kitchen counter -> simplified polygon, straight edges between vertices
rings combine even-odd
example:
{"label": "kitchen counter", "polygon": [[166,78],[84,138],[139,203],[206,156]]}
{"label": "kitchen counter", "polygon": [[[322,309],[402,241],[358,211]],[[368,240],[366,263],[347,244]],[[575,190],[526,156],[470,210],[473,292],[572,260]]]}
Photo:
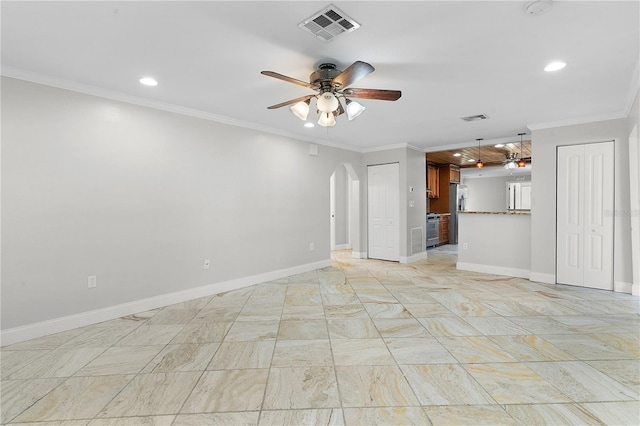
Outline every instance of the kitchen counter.
{"label": "kitchen counter", "polygon": [[458,256],[457,269],[516,277],[529,278],[531,257],[531,214],[527,211],[517,211],[513,212],[460,212],[458,232]]}
{"label": "kitchen counter", "polygon": [[458,211],[459,214],[475,214],[496,215],[531,215],[530,211],[526,211],[522,210],[523,211],[502,211],[498,212],[480,211]]}

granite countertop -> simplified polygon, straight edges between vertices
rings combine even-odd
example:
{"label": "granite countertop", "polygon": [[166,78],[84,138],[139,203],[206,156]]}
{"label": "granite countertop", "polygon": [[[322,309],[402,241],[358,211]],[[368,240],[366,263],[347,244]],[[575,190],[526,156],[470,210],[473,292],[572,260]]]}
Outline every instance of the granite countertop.
{"label": "granite countertop", "polygon": [[503,211],[499,212],[477,211],[458,211],[459,214],[474,214],[495,215],[531,215],[530,211],[518,210],[514,211]]}

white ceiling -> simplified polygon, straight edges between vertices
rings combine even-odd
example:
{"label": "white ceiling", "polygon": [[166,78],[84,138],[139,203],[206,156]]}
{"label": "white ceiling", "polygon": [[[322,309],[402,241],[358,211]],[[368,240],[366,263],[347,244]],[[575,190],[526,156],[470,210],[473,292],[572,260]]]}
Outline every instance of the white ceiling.
{"label": "white ceiling", "polygon": [[[530,125],[542,127],[552,124],[580,122],[626,116],[638,86],[640,9],[638,1],[554,1],[552,9],[535,17],[524,13],[528,2],[514,1],[334,1],[335,5],[361,24],[360,29],[325,43],[298,28],[297,24],[331,3],[319,1],[73,2],[2,2],[2,74],[193,114],[312,141],[363,150],[407,144],[433,151],[450,146],[475,145],[474,138],[483,137],[488,144],[501,139],[514,140]],[[261,75],[260,70],[270,70],[305,81],[319,63],[335,62],[342,70],[357,59],[371,63],[377,70],[358,82],[353,87],[402,90],[402,97],[396,102],[361,100],[368,110],[351,123],[342,115],[335,127],[306,129],[286,108],[267,110],[267,106],[311,93],[308,89]],[[569,63],[563,71],[544,73],[543,66],[557,58]],[[138,84],[139,77],[153,75],[160,83],[154,89]],[[463,122],[460,117],[484,113],[491,118],[481,122]]]}

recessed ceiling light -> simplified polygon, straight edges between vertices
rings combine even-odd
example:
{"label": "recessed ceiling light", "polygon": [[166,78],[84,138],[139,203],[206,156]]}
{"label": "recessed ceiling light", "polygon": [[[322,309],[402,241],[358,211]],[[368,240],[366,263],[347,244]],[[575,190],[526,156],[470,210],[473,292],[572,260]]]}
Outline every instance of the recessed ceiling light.
{"label": "recessed ceiling light", "polygon": [[470,162],[474,162],[477,160],[473,159],[470,159],[466,161]]}
{"label": "recessed ceiling light", "polygon": [[150,77],[144,77],[139,80],[139,82],[142,84],[148,86],[157,86],[158,84],[158,83],[154,78]]}
{"label": "recessed ceiling light", "polygon": [[567,65],[565,62],[557,61],[555,62],[549,63],[544,69],[545,71],[550,72],[557,71],[562,69]]}
{"label": "recessed ceiling light", "polygon": [[453,156],[456,157],[460,157],[461,155],[461,153],[454,153]]}
{"label": "recessed ceiling light", "polygon": [[499,143],[500,144],[495,144],[494,147],[497,148],[501,148],[505,146],[505,144]]}
{"label": "recessed ceiling light", "polygon": [[306,122],[304,125],[304,127],[309,128],[313,128],[314,126],[314,124],[310,122]]}

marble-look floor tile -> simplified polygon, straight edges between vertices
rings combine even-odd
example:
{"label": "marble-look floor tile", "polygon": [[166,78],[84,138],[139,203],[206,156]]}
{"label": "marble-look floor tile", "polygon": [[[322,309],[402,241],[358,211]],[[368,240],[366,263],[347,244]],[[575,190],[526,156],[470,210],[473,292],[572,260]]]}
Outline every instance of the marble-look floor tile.
{"label": "marble-look floor tile", "polygon": [[640,366],[638,360],[609,360],[607,361],[585,361],[591,366],[624,385],[640,393]]}
{"label": "marble-look floor tile", "polygon": [[476,317],[472,318],[465,318],[466,322],[485,335],[524,335],[529,334],[527,330],[517,325],[506,318],[498,317],[483,317],[481,318]]}
{"label": "marble-look floor tile", "polygon": [[525,365],[520,363],[490,363],[486,364],[465,364],[464,367],[491,396],[498,404],[517,404],[540,403],[571,402],[570,398],[561,392]]}
{"label": "marble-look floor tile", "polygon": [[344,407],[377,407],[400,406],[418,406],[418,401],[398,366],[345,366],[336,368],[342,401]]}
{"label": "marble-look floor tile", "polygon": [[7,346],[2,348],[2,352],[9,351],[38,350],[50,350],[55,349],[66,343],[86,331],[89,327],[85,327],[37,338]]}
{"label": "marble-look floor tile", "polygon": [[610,347],[623,352],[635,358],[640,358],[640,333],[637,332],[633,333],[590,333],[590,336]]}
{"label": "marble-look floor tile", "polygon": [[218,323],[233,322],[237,317],[243,307],[218,305],[213,307],[202,309],[190,322],[191,325],[197,322],[202,323]]}
{"label": "marble-look floor tile", "polygon": [[344,408],[345,424],[348,426],[363,426],[361,425],[374,426],[411,425],[420,426],[431,425],[429,419],[421,407],[382,407],[378,408]]}
{"label": "marble-look floor tile", "polygon": [[302,321],[298,320],[281,320],[277,338],[280,340],[327,339],[329,336],[327,329],[327,325],[325,320],[306,320]]}
{"label": "marble-look floor tile", "polygon": [[585,409],[576,404],[517,404],[515,405],[506,405],[505,409],[520,425],[574,425],[578,426],[587,425],[602,425],[603,423]]}
{"label": "marble-look floor tile", "polygon": [[69,348],[107,347],[114,344],[122,339],[138,328],[140,324],[130,324],[120,327],[99,327],[95,326],[86,328],[85,331],[67,342],[60,347]]}
{"label": "marble-look floor tile", "polygon": [[115,346],[146,346],[163,344],[167,344],[184,328],[184,324],[176,325],[146,325],[146,324],[138,327],[132,332],[118,342]]}
{"label": "marble-look floor tile", "polygon": [[508,317],[513,316],[522,316],[539,315],[536,311],[528,308],[524,305],[520,303],[512,301],[490,301],[482,303],[488,308],[499,315]]}
{"label": "marble-look floor tile", "polygon": [[87,426],[90,420],[85,419],[83,420],[70,420],[56,421],[34,422],[29,422],[11,423],[6,426]]}
{"label": "marble-look floor tile", "polygon": [[464,337],[439,337],[437,340],[461,363],[475,363],[498,362],[514,362],[517,360],[502,349],[502,348],[487,337],[483,336],[468,336]]}
{"label": "marble-look floor tile", "polygon": [[396,303],[364,303],[363,305],[369,314],[371,318],[375,319],[380,318],[412,318],[412,316],[405,308],[402,304]]}
{"label": "marble-look floor tile", "polygon": [[373,322],[369,319],[331,319],[327,321],[329,334],[332,339],[347,339],[352,338],[356,339],[379,338],[380,336]]}
{"label": "marble-look floor tile", "polygon": [[428,291],[422,289],[416,288],[411,290],[402,290],[392,291],[392,293],[400,303],[405,305],[408,304],[429,304],[436,303],[436,300],[429,295]]}
{"label": "marble-look floor tile", "polygon": [[237,317],[237,321],[267,321],[280,320],[282,315],[283,308],[281,304],[272,305],[268,305],[253,306],[249,305],[244,308]]}
{"label": "marble-look floor tile", "polygon": [[185,343],[198,344],[210,343],[223,341],[227,333],[231,327],[232,323],[228,322],[215,322],[203,323],[198,321],[186,324],[182,330],[171,340],[170,344],[181,344]]}
{"label": "marble-look floor tile", "polygon": [[281,319],[284,320],[318,320],[325,319],[325,312],[322,306],[317,305],[315,306],[284,306],[283,309]]}
{"label": "marble-look floor tile", "polygon": [[457,317],[446,317],[442,318],[418,318],[419,322],[427,329],[432,336],[463,336],[482,335],[482,333],[474,328],[462,319]]}
{"label": "marble-look floor tile", "polygon": [[171,426],[175,418],[172,414],[167,416],[156,416],[134,417],[126,417],[98,419],[95,419],[89,422],[88,426]]}
{"label": "marble-look floor tile", "polygon": [[333,365],[331,346],[328,340],[284,340],[277,341],[271,364],[274,367],[295,367],[318,366],[329,366]]}
{"label": "marble-look floor tile", "polygon": [[541,334],[539,335],[552,334],[556,335],[565,334],[575,334],[569,327],[552,319],[550,316],[531,316],[527,317],[509,317],[510,321],[520,327],[528,331],[529,332],[523,334]]}
{"label": "marble-look floor tile", "polygon": [[383,338],[402,337],[431,337],[431,335],[418,320],[413,318],[395,319],[379,319],[375,318],[374,323]]}
{"label": "marble-look floor tile", "polygon": [[51,351],[47,350],[35,350],[13,351],[3,350],[0,353],[0,364],[1,378],[3,379],[10,376],[32,362],[37,360]]}
{"label": "marble-look floor tile", "polygon": [[285,306],[307,306],[322,305],[322,297],[319,293],[317,294],[295,294],[287,295],[285,301]]}
{"label": "marble-look floor tile", "polygon": [[544,362],[526,363],[527,366],[566,395],[576,402],[594,402],[619,401],[639,399],[640,395],[635,391],[623,385],[585,363],[580,361],[565,361],[561,362]]}
{"label": "marble-look floor tile", "polygon": [[[518,424],[501,406],[495,405],[452,405],[448,406],[432,406],[424,407],[423,409],[433,426],[466,425],[478,425],[495,426],[499,425],[506,426],[515,426]],[[539,423],[530,423],[533,424],[541,424]]]}
{"label": "marble-look floor tile", "polygon": [[142,374],[137,376],[108,404],[100,411],[98,417],[102,418],[176,414],[190,393],[201,374],[200,372],[179,372],[175,373],[162,373]]}
{"label": "marble-look floor tile", "polygon": [[181,409],[181,413],[229,412],[240,411],[251,411],[260,409],[264,395],[268,373],[267,369],[230,370],[208,371],[203,374]]}
{"label": "marble-look floor tile", "polygon": [[609,425],[636,425],[640,424],[640,413],[638,409],[638,401],[630,401],[626,402],[613,402],[591,403],[584,403],[580,406],[585,409],[594,416],[598,418],[602,423]]}
{"label": "marble-look floor tile", "polygon": [[569,307],[552,301],[521,301],[520,304],[529,309],[537,313],[537,315],[579,315],[580,312]]}
{"label": "marble-look floor tile", "polygon": [[489,336],[490,339],[501,347],[507,352],[516,358],[521,361],[549,361],[574,360],[575,357],[553,345],[540,336],[532,335],[512,335],[510,336]]}
{"label": "marble-look floor tile", "polygon": [[162,349],[163,345],[156,345],[154,346],[130,347],[112,347],[108,349],[75,373],[76,376],[120,375],[135,374],[141,371]]}
{"label": "marble-look floor tile", "polygon": [[280,321],[240,321],[234,323],[224,339],[225,342],[238,341],[252,341],[273,339],[276,338]]}
{"label": "marble-look floor tile", "polygon": [[268,384],[262,409],[269,410],[277,409],[281,410],[315,408],[340,408],[340,402],[334,369],[330,367],[294,367],[292,368],[271,368],[269,373]]}
{"label": "marble-look floor tile", "polygon": [[404,305],[407,310],[413,317],[417,318],[436,317],[440,317],[455,316],[455,314],[445,307],[439,303],[427,303],[423,304],[406,304]]}
{"label": "marble-look floor tile", "polygon": [[172,344],[165,346],[162,350],[155,358],[150,361],[142,371],[144,373],[162,373],[192,371],[202,371],[206,368],[219,347],[220,343],[209,343],[205,344]]}
{"label": "marble-look floor tile", "polygon": [[77,377],[68,379],[18,416],[14,421],[19,422],[48,421],[60,420],[91,419],[131,381],[132,376],[99,376],[97,377]]}
{"label": "marble-look floor tile", "polygon": [[353,294],[322,294],[322,301],[324,306],[337,305],[361,304],[360,300],[355,293]]}
{"label": "marble-look floor tile", "polygon": [[395,361],[388,349],[385,343],[382,339],[356,339],[340,340],[334,339],[331,343],[333,351],[333,355],[336,366],[355,365],[395,365]]}
{"label": "marble-look floor tile", "polygon": [[469,301],[463,302],[441,302],[445,307],[455,314],[461,317],[493,317],[498,315],[480,302]]}
{"label": "marble-look floor tile", "polygon": [[356,290],[357,295],[360,300],[363,304],[369,303],[380,304],[390,303],[391,304],[397,304],[398,302],[396,298],[390,293],[385,290],[384,292],[378,292],[367,290],[363,291],[359,290]]}
{"label": "marble-look floor tile", "polygon": [[635,359],[636,357],[624,351],[618,349],[598,339],[599,335],[572,334],[570,335],[543,335],[544,339],[548,341],[562,350],[569,353],[580,360],[605,360],[628,359]]}
{"label": "marble-look floor tile", "polygon": [[495,402],[459,364],[431,364],[429,365],[400,365],[402,370],[422,405],[469,405],[494,404]]}
{"label": "marble-look floor tile", "polygon": [[336,319],[369,318],[369,314],[362,304],[358,303],[359,304],[333,305],[329,305],[324,307],[326,319]]}
{"label": "marble-look floor tile", "polygon": [[185,324],[192,320],[201,309],[172,309],[168,307],[162,310],[146,322],[146,325],[154,325]]}
{"label": "marble-look floor tile", "polygon": [[398,364],[440,364],[455,363],[456,359],[433,337],[425,338],[384,338],[390,351]]}
{"label": "marble-look floor tile", "polygon": [[275,340],[262,340],[264,341],[242,342],[223,342],[212,359],[207,369],[211,370],[235,369],[256,368],[268,368],[271,363],[275,344]]}
{"label": "marble-look floor tile", "polygon": [[181,414],[176,416],[173,426],[250,426],[258,426],[259,411],[250,411],[248,412],[209,413],[205,414]]}
{"label": "marble-look floor tile", "polygon": [[52,351],[28,364],[8,377],[8,378],[13,379],[48,378],[55,377],[69,377],[108,349],[104,347],[72,348],[66,348],[62,347]]}
{"label": "marble-look floor tile", "polygon": [[0,384],[1,393],[0,396],[0,424],[6,424],[15,417],[66,380],[62,378],[50,378],[48,379],[14,380],[3,380]]}
{"label": "marble-look floor tile", "polygon": [[259,423],[260,426],[284,426],[314,425],[337,426],[344,426],[344,421],[343,414],[341,409],[310,409],[306,410],[266,410],[261,412]]}

